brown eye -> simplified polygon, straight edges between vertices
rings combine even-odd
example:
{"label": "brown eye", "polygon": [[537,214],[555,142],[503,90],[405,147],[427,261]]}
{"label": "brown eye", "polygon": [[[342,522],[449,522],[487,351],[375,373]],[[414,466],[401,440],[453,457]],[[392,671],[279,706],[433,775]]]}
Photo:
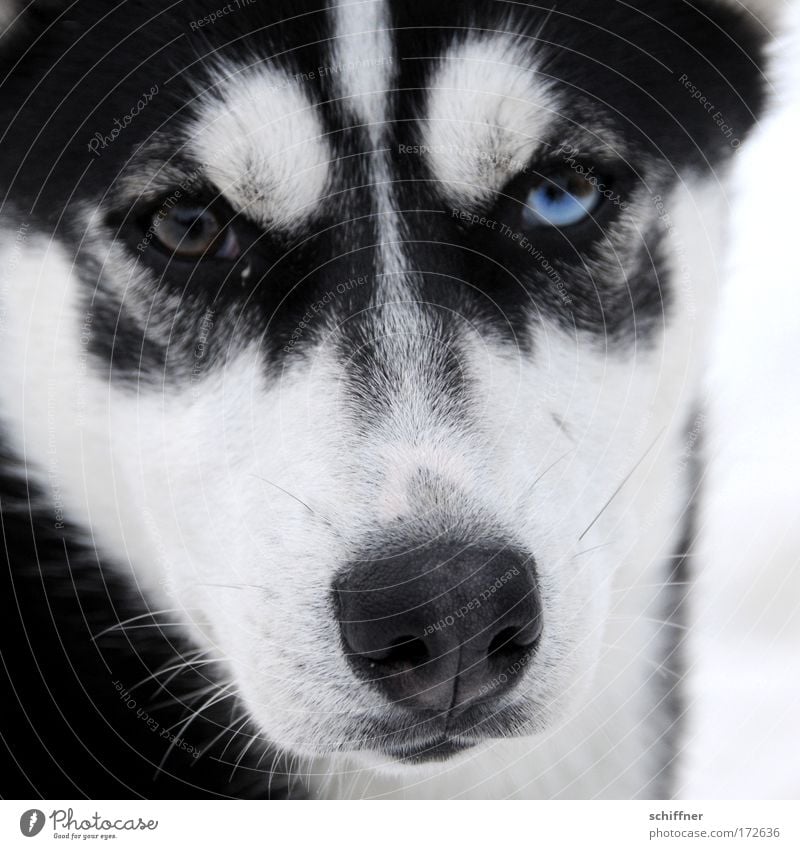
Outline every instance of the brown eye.
{"label": "brown eye", "polygon": [[208,258],[234,259],[239,255],[238,243],[232,228],[222,226],[214,212],[209,208],[198,205],[184,205],[178,204],[166,211],[160,210],[154,214],[152,224],[157,238],[161,245],[174,256],[193,259]]}

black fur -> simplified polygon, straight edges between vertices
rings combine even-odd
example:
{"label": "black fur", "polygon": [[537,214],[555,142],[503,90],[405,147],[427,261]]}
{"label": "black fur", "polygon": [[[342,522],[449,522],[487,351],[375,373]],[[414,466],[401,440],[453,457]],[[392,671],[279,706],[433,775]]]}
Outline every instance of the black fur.
{"label": "black fur", "polygon": [[174,667],[191,647],[179,635],[172,616],[153,614],[121,575],[121,564],[106,564],[74,527],[57,528],[60,519],[49,509],[35,507],[43,501],[24,479],[9,474],[16,466],[9,456],[0,455],[0,467],[9,470],[1,479],[3,567],[0,589],[0,620],[2,624],[2,690],[4,697],[0,758],[0,796],[4,798],[163,798],[240,797],[283,798],[292,784],[280,759],[260,739],[240,762],[239,757],[256,732],[249,724],[240,725],[241,706],[231,698],[184,725],[209,696],[194,694],[216,680],[214,666],[195,666],[170,678],[168,671],[142,683],[158,670]]}

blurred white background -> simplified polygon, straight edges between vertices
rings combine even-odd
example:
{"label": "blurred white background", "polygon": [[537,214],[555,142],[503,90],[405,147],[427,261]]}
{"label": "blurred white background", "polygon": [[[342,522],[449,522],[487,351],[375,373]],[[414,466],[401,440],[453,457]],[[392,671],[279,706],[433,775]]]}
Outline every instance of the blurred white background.
{"label": "blurred white background", "polygon": [[706,447],[708,459],[697,584],[694,590],[691,698],[694,702],[687,749],[688,759],[681,795],[691,798],[800,798],[800,256],[796,152],[800,143],[800,3],[785,3],[784,33],[772,71],[773,110],[740,153],[734,183],[730,268],[708,382],[712,428]]}

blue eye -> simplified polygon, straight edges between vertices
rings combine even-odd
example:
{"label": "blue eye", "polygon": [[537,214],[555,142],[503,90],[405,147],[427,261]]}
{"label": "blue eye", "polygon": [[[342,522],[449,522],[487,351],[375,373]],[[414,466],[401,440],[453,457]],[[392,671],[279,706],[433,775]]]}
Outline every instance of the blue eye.
{"label": "blue eye", "polygon": [[525,200],[523,216],[528,226],[543,227],[564,227],[575,224],[589,216],[599,205],[602,195],[598,188],[582,176],[572,172],[568,174],[545,175],[540,184],[529,192]]}

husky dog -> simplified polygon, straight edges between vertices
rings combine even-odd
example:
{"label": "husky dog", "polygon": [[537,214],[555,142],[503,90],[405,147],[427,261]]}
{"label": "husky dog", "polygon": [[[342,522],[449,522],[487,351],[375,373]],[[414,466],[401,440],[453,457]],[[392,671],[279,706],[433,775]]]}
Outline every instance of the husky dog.
{"label": "husky dog", "polygon": [[698,375],[721,269],[719,248],[727,206],[726,171],[763,104],[762,52],[769,33],[756,8],[717,0],[554,0],[545,4],[401,0],[178,2],[1,4],[0,327],[3,543],[3,796],[621,797],[670,797],[681,746],[681,652],[696,461],[703,421]]}

